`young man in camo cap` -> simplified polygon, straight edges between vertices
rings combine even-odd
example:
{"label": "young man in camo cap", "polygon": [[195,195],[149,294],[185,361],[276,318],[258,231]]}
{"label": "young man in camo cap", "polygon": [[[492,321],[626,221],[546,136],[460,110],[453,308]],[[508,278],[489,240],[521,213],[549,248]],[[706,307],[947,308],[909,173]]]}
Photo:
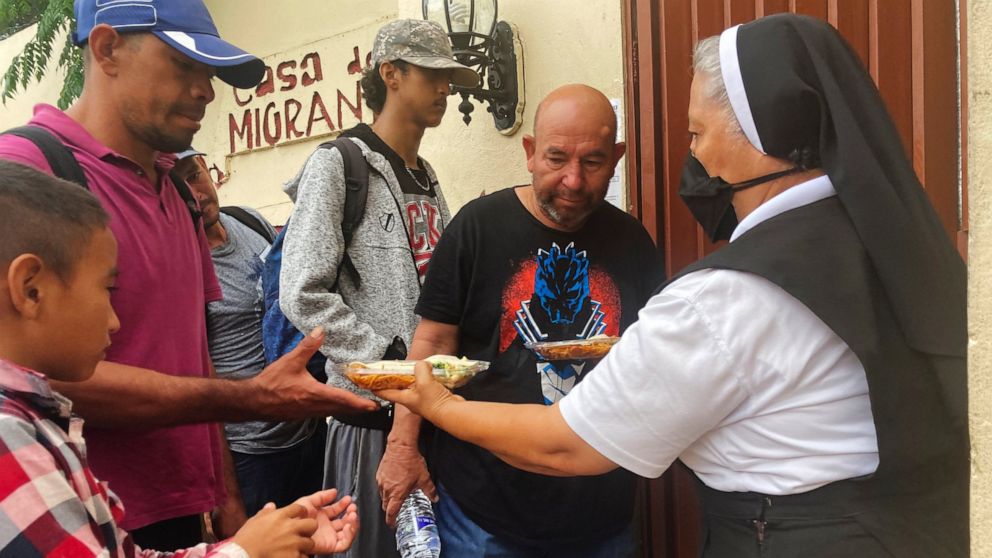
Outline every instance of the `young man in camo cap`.
{"label": "young man in camo cap", "polygon": [[[345,197],[345,179],[342,154],[336,149],[316,149],[297,176],[283,188],[296,204],[284,242],[279,304],[287,317],[301,332],[319,326],[327,332],[321,351],[328,359],[328,384],[360,391],[333,368],[334,363],[403,358],[418,321],[413,311],[434,248],[450,216],[432,167],[417,154],[425,130],[441,124],[452,85],[474,87],[480,82],[477,72],[455,61],[447,35],[438,24],[421,20],[396,20],[380,28],[375,39],[370,66],[365,69],[361,83],[366,104],[377,114],[373,125],[360,124],[341,134],[359,147],[370,170],[365,213],[346,247],[341,227]],[[338,487],[358,500],[362,527],[348,557],[397,557],[393,531],[386,525],[375,476],[391,424],[390,408],[370,413],[334,416],[329,425],[324,484]],[[425,474],[418,485],[433,498],[435,489]],[[410,458],[422,459],[414,450]]]}

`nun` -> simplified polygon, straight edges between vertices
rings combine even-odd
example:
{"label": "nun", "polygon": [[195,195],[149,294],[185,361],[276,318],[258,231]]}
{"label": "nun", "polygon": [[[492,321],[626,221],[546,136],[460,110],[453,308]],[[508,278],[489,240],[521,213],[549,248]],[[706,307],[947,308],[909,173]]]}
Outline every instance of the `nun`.
{"label": "nun", "polygon": [[611,352],[566,397],[553,406],[466,402],[434,382],[424,365],[412,389],[381,392],[459,438],[483,446],[518,468],[551,475],[592,475],[622,467],[647,477],[657,477],[680,458],[697,476],[704,520],[704,557],[964,557],[969,553],[965,266],[946,235],[915,174],[877,90],[855,53],[831,26],[814,18],[783,13],[733,27],[696,45],[688,120],[691,143],[679,192],[707,235],[730,244],[687,268],[660,289]]}

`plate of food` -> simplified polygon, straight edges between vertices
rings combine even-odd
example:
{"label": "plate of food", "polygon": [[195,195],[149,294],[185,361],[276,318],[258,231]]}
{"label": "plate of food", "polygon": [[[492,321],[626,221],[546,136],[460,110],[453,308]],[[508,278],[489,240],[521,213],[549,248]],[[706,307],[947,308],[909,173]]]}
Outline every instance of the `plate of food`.
{"label": "plate of food", "polygon": [[525,347],[531,350],[539,357],[548,361],[561,360],[582,360],[603,358],[620,338],[612,336],[595,336],[587,339],[545,342],[531,342],[525,343]]}
{"label": "plate of food", "polygon": [[[417,361],[399,360],[382,360],[371,362],[354,362],[336,365],[341,372],[359,387],[370,390],[395,389],[406,389],[414,383],[414,371]],[[424,359],[432,365],[435,379],[449,389],[460,387],[481,371],[488,369],[490,363],[447,355],[435,355]]]}

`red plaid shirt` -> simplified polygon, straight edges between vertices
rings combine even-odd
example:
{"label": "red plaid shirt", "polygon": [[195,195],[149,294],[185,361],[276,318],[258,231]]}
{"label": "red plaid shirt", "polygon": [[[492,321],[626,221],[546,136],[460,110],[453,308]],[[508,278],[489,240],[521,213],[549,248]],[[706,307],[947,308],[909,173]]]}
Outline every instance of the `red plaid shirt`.
{"label": "red plaid shirt", "polygon": [[45,376],[0,359],[0,558],[9,557],[25,558],[45,556],[79,558],[96,557],[248,558],[247,552],[231,541],[211,545],[203,544],[173,553],[137,549],[128,533],[118,527],[124,515],[123,505],[106,484],[95,479],[86,462],[86,449],[82,434],[83,419],[71,415],[71,401],[52,391]]}

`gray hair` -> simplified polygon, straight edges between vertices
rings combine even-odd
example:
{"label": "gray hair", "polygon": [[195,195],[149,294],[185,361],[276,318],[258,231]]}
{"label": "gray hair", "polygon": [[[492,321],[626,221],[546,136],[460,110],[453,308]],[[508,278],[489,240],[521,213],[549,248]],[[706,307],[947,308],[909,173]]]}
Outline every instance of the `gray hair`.
{"label": "gray hair", "polygon": [[721,72],[720,50],[719,46],[720,36],[716,35],[702,40],[696,44],[693,54],[693,74],[697,76],[703,75],[707,78],[706,87],[703,92],[704,96],[713,101],[719,106],[728,126],[728,132],[743,134],[742,130],[732,107]]}

